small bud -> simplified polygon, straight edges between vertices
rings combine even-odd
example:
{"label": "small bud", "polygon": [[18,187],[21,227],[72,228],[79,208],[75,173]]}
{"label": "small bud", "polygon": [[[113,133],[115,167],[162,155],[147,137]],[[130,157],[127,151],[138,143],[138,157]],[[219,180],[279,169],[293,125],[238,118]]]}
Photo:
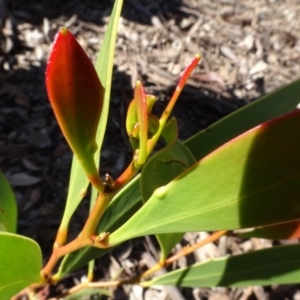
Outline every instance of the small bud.
{"label": "small bud", "polygon": [[48,96],[58,123],[67,141],[91,182],[99,190],[103,190],[103,185],[100,179],[97,168],[94,161],[94,154],[97,148],[96,141],[96,133],[102,109],[104,91],[93,65],[90,60],[74,37],[67,28],[61,28],[56,37],[48,62],[46,73],[46,83]]}

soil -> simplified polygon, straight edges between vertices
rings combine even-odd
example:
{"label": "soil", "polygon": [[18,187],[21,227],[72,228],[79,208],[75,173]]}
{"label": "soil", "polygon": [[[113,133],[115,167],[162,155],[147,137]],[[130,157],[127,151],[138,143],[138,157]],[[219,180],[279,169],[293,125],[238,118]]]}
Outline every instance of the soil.
{"label": "soil", "polygon": [[[196,53],[202,53],[203,60],[188,82],[174,111],[179,125],[179,137],[183,140],[244,105],[298,78],[300,73],[300,0],[294,0],[212,0],[126,0],[120,21],[117,41],[109,121],[102,154],[102,175],[108,173],[115,179],[126,166],[132,156],[124,128],[126,109],[133,95],[133,87],[137,79],[142,79],[148,94],[153,94],[160,98],[155,111],[161,111],[172,93],[182,71]],[[18,232],[34,239],[41,245],[45,262],[50,254],[56,231],[62,216],[67,190],[72,155],[58,127],[47,98],[44,81],[45,67],[54,36],[60,26],[68,26],[93,61],[95,61],[109,17],[113,1],[79,0],[34,0],[30,1],[14,0],[0,0],[0,98],[0,167],[10,181],[17,196],[19,221]],[[244,299],[299,299],[299,286],[250,287],[241,289],[218,288],[210,289],[153,288],[146,290],[136,287],[124,287],[112,290],[113,295],[110,299]],[[133,271],[152,264],[159,252],[154,239],[146,238],[130,242],[95,264],[97,280],[108,279],[117,269],[124,267],[126,275],[132,275]],[[224,237],[216,244],[207,245],[192,256],[178,262],[177,266],[184,267],[190,262],[272,246],[270,241],[258,239],[242,241],[232,237]],[[84,276],[84,270],[80,270],[44,293],[46,299],[75,284]],[[71,232],[75,235],[84,223],[89,207],[84,201],[72,219]],[[204,238],[209,233],[187,233],[176,249]]]}

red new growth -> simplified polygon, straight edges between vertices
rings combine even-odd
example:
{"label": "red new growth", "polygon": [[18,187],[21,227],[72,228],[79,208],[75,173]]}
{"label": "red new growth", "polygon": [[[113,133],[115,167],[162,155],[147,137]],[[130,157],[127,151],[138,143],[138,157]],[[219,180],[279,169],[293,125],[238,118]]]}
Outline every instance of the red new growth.
{"label": "red new growth", "polygon": [[104,90],[92,63],[79,44],[67,28],[61,28],[56,37],[49,59],[46,72],[46,83],[49,99],[60,127],[71,148],[81,164],[90,180],[102,191],[102,183],[99,182],[99,177],[97,169],[94,162],[94,154],[97,148],[95,139],[102,108]]}

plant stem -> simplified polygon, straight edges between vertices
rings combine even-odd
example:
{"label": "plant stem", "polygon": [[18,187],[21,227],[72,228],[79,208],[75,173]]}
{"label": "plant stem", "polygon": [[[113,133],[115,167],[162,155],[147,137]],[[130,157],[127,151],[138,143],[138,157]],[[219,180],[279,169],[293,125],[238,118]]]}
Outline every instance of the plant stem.
{"label": "plant stem", "polygon": [[54,298],[48,299],[51,300],[58,300],[63,298],[69,295],[71,295],[77,292],[87,288],[95,288],[95,289],[111,287],[115,287],[119,285],[120,285],[121,281],[110,281],[106,282],[85,282],[77,285],[66,292]]}
{"label": "plant stem", "polygon": [[205,239],[193,245],[187,246],[183,248],[178,252],[172,256],[168,258],[165,262],[160,262],[137,277],[135,278],[139,280],[140,280],[152,274],[166,266],[170,265],[171,264],[175,261],[182,257],[192,253],[193,252],[197,249],[209,243],[213,242],[217,240],[222,236],[226,234],[229,231],[217,231]]}
{"label": "plant stem", "polygon": [[49,260],[46,265],[41,272],[42,279],[43,278],[48,278],[59,259],[63,256],[69,253],[77,250],[81,248],[82,247],[90,245],[88,244],[93,244],[93,241],[89,239],[85,239],[76,237],[77,238],[62,247],[54,248],[51,256]]}
{"label": "plant stem", "polygon": [[199,62],[201,58],[200,54],[197,54],[192,61],[186,68],[183,73],[179,82],[169,102],[160,119],[160,125],[164,126],[179,96],[190,75],[194,69],[195,69]]}
{"label": "plant stem", "polygon": [[118,191],[123,187],[136,175],[140,168],[135,166],[133,160],[126,169],[113,184],[113,189],[114,191]]}
{"label": "plant stem", "polygon": [[115,192],[107,191],[109,192],[100,193],[99,192],[98,197],[94,206],[79,236],[79,237],[86,238],[91,236],[95,234],[96,228],[105,210],[115,194]]}
{"label": "plant stem", "polygon": [[108,205],[115,193],[109,192],[111,193],[101,193],[99,194],[94,207],[86,222],[84,227],[82,231],[76,239],[67,244],[63,246],[54,248],[51,256],[49,260],[44,268],[41,273],[44,278],[49,276],[58,261],[61,257],[65,255],[81,248],[85,246],[92,246],[101,247],[101,243],[97,243],[95,246],[95,242],[93,238],[96,228],[100,219]]}
{"label": "plant stem", "polygon": [[67,229],[62,228],[62,225],[61,225],[57,232],[56,238],[54,244],[54,248],[60,247],[65,244],[67,237],[67,233],[68,233]]}
{"label": "plant stem", "polygon": [[53,249],[52,255],[46,265],[43,269],[41,273],[43,278],[48,277],[57,263],[60,258],[65,255],[72,252],[77,250],[85,246],[90,246],[102,248],[106,248],[105,241],[95,243],[94,237],[96,230],[96,228],[102,216],[108,205],[113,198],[116,193],[122,188],[135,176],[139,169],[135,167],[133,161],[118,179],[114,183],[112,189],[104,193],[99,193],[98,197],[94,206],[81,232],[77,238],[69,243],[63,246],[59,245]]}

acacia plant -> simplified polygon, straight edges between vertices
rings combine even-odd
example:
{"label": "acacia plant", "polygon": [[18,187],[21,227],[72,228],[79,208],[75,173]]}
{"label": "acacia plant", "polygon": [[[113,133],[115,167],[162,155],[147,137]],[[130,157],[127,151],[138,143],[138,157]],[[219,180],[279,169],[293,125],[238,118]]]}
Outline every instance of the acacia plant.
{"label": "acacia plant", "polygon": [[[183,73],[173,94],[161,116],[151,113],[157,97],[147,94],[141,81],[136,82],[133,99],[128,108],[125,127],[132,147],[132,161],[118,178],[112,178],[108,173],[104,179],[99,176],[100,154],[108,116],[115,42],[122,1],[116,0],[95,68],[68,28],[61,28],[55,39],[46,72],[46,83],[49,99],[60,128],[74,154],[65,211],[55,240],[52,254],[48,262],[42,267],[40,247],[34,241],[16,233],[16,206],[14,196],[8,182],[1,173],[0,180],[0,299],[8,299],[29,285],[31,298],[35,299],[34,292],[41,286],[58,282],[68,273],[88,263],[87,281],[69,290],[67,295],[84,291],[90,293],[105,293],[104,288],[132,283],[147,287],[158,284],[192,287],[235,286],[282,284],[298,282],[300,272],[300,244],[280,246],[235,256],[219,258],[155,276],[155,272],[194,250],[227,234],[235,234],[242,237],[262,237],[272,239],[300,238],[300,204],[300,112],[295,109],[300,99],[300,80],[292,83],[240,109],[183,142],[177,140],[177,124],[175,118],[170,118],[170,114],[189,76],[202,58],[197,53]],[[154,267],[137,276],[123,280],[117,278],[108,282],[93,282],[93,261],[127,240],[147,235],[156,235],[161,251],[160,259]],[[91,190],[90,205],[91,211],[80,233],[74,240],[67,242],[69,221],[90,186]],[[194,231],[213,231],[209,238],[170,256],[171,251],[185,233]],[[159,139],[165,140],[165,147],[151,156],[152,151]],[[241,234],[238,229],[249,229]]]}

